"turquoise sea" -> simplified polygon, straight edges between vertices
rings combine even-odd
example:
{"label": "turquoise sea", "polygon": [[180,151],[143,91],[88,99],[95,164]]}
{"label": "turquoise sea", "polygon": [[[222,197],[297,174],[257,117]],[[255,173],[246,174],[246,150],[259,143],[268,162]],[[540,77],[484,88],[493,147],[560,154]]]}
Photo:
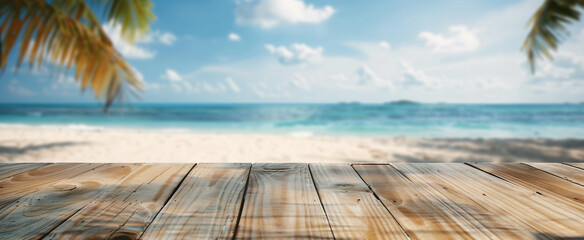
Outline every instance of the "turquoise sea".
{"label": "turquoise sea", "polygon": [[5,127],[15,127],[19,125],[31,125],[49,127],[63,127],[81,129],[118,128],[178,130],[213,132],[259,133],[294,135],[337,135],[391,137],[398,136],[440,138],[531,138],[535,137],[552,138],[584,138],[584,104],[423,104],[407,103],[373,104],[341,103],[339,104],[133,104],[126,106],[117,106],[104,114],[102,107],[96,104],[0,104],[0,126]]}

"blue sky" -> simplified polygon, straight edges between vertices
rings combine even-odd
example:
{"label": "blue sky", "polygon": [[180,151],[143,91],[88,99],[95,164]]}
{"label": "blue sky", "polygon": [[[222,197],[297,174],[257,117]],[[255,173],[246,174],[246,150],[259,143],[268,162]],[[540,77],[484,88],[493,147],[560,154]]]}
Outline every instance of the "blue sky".
{"label": "blue sky", "polygon": [[[381,102],[404,99],[426,102],[482,103],[584,102],[584,22],[570,25],[571,34],[562,44],[554,62],[542,61],[535,76],[529,72],[524,54],[519,50],[526,32],[526,22],[542,1],[538,0],[503,0],[387,1],[321,0],[231,0],[177,1],[154,1],[154,12],[157,18],[151,25],[152,31],[134,46],[126,44],[120,40],[117,29],[110,24],[103,25],[118,49],[133,66],[146,84],[146,89],[140,95],[143,102],[178,102],[182,103],[211,102],[333,102],[346,101]],[[53,77],[47,64],[44,68],[31,71],[24,67],[17,73],[10,68],[0,77],[0,102],[96,102],[90,92],[82,94],[71,76]]]}

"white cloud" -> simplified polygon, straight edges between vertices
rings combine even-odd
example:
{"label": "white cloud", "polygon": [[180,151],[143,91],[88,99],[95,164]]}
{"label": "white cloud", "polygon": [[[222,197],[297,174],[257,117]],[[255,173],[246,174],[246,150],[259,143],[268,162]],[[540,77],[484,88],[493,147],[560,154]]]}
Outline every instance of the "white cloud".
{"label": "white cloud", "polygon": [[282,46],[276,47],[268,43],[265,47],[269,52],[276,56],[280,63],[285,64],[297,64],[313,62],[317,62],[321,60],[322,56],[323,48],[321,47],[312,48],[304,44],[294,44],[289,48]]}
{"label": "white cloud", "polygon": [[239,87],[234,81],[231,77],[229,77],[225,79],[226,83],[233,92],[239,92],[241,91]]}
{"label": "white cloud", "polygon": [[434,85],[440,81],[438,78],[432,77],[428,75],[424,72],[420,70],[416,69],[408,62],[402,60],[401,62],[401,66],[402,66],[404,70],[403,74],[404,78],[403,84],[407,86],[428,86]]}
{"label": "white cloud", "polygon": [[169,46],[174,44],[175,41],[176,43],[177,38],[174,34],[167,32],[163,33],[162,33],[158,36],[159,40],[161,43]]}
{"label": "white cloud", "polygon": [[171,69],[166,69],[165,75],[164,73],[160,78],[168,80],[172,82],[178,82],[182,81],[182,76],[175,71]]}
{"label": "white cloud", "polygon": [[584,29],[580,29],[579,34],[575,36],[570,37],[568,41],[564,44],[559,46],[559,50],[556,55],[558,60],[568,60],[573,64],[579,66],[579,69],[584,70],[584,45],[582,44],[584,41]]}
{"label": "white cloud", "polygon": [[[584,95],[584,70],[581,66],[584,52],[580,39],[576,37],[577,30],[560,48],[555,62],[550,67],[542,65],[541,81],[530,73],[527,67],[524,54],[518,51],[523,38],[526,18],[513,18],[513,12],[521,12],[522,17],[527,12],[535,11],[538,6],[529,0],[505,8],[505,23],[489,14],[485,15],[490,19],[477,19],[476,24],[470,23],[465,27],[467,32],[473,33],[480,42],[474,45],[476,51],[480,46],[481,52],[453,57],[446,54],[428,54],[434,47],[439,52],[467,51],[474,46],[459,39],[460,28],[451,33],[443,34],[430,49],[419,44],[408,44],[392,45],[387,49],[381,41],[365,42],[349,42],[343,44],[359,52],[350,56],[317,54],[318,64],[292,64],[303,62],[299,55],[293,46],[265,45],[271,55],[216,65],[203,66],[187,76],[195,76],[202,79],[224,79],[228,76],[237,77],[237,83],[258,98],[278,101],[288,97],[297,101],[312,102],[356,101],[367,102],[380,102],[398,99],[408,99],[427,102],[491,102],[496,103],[509,102],[580,101]],[[246,94],[232,95],[234,100],[251,101],[259,101]],[[524,10],[525,5],[534,7]],[[502,38],[497,32],[504,33]],[[509,44],[514,41],[517,45]]]}
{"label": "white cloud", "polygon": [[155,51],[144,48],[139,47],[139,46],[127,43],[121,36],[121,25],[115,25],[115,27],[113,23],[109,23],[102,25],[103,29],[108,35],[112,41],[116,49],[125,57],[135,59],[150,59],[157,55]]}
{"label": "white cloud", "polygon": [[160,43],[168,46],[172,45],[177,41],[177,37],[173,34],[169,32],[162,32],[158,30],[150,32],[141,38],[137,40],[135,44],[131,44],[127,42],[122,38],[121,29],[121,25],[114,25],[111,21],[101,26],[112,41],[116,49],[125,57],[133,59],[153,59],[156,55],[156,51],[146,48],[139,45],[147,44]]}
{"label": "white cloud", "polygon": [[7,86],[8,91],[9,91],[13,94],[23,96],[31,96],[36,95],[31,90],[21,85],[19,81],[15,79],[12,79],[10,83]]}
{"label": "white cloud", "polygon": [[307,4],[302,0],[258,0],[256,1],[247,1],[239,2],[239,6],[236,12],[236,23],[241,24],[258,25],[265,29],[269,29],[285,23],[287,24],[308,23],[319,23],[329,18],[335,13],[335,9],[328,5],[322,8],[318,8],[311,4]]}
{"label": "white cloud", "polygon": [[261,81],[260,82],[251,84],[252,93],[256,96],[263,99],[266,98],[271,98],[273,99],[282,97],[282,96],[281,92],[277,92],[276,89],[270,88],[265,82]]}
{"label": "white cloud", "polygon": [[253,93],[257,96],[261,98],[263,98],[267,97],[267,95],[263,90],[262,91],[259,87],[255,86],[250,87],[252,88]]}
{"label": "white cloud", "polygon": [[[380,52],[379,42],[353,42],[346,45],[360,51],[364,57],[332,57],[322,56],[319,64],[297,65],[283,65],[268,58],[252,59],[229,64],[205,66],[197,70],[195,75],[208,77],[217,76],[237,76],[238,83],[248,86],[252,94],[263,99],[283,99],[289,96],[311,102],[326,101],[387,101],[398,98],[403,98],[421,101],[442,101],[459,102],[463,99],[471,99],[477,102],[507,102],[521,98],[507,92],[496,92],[492,94],[484,94],[480,91],[506,91],[510,89],[519,89],[527,77],[521,75],[521,63],[517,60],[525,58],[519,53],[488,57],[472,56],[445,62],[438,56],[419,57],[428,55],[426,49],[410,46],[388,49]],[[288,56],[295,54],[287,47],[281,55]],[[319,94],[305,94],[306,89]]]}
{"label": "white cloud", "polygon": [[426,40],[425,46],[431,47],[433,52],[440,53],[456,53],[469,52],[474,50],[478,48],[480,44],[479,40],[474,32],[469,30],[466,26],[460,25],[449,27],[450,36],[444,36],[440,34],[436,34],[429,32],[423,32],[419,34],[419,38]]}
{"label": "white cloud", "polygon": [[177,83],[171,83],[171,87],[173,88],[175,92],[182,92],[183,88]]}
{"label": "white cloud", "polygon": [[541,5],[543,1],[541,0],[524,0],[519,2],[497,10],[492,11],[483,18],[478,20],[477,24],[472,24],[472,29],[478,29],[477,34],[480,41],[481,47],[487,47],[498,43],[507,44],[511,41],[518,41],[520,43],[527,34],[528,29],[526,26],[527,21],[531,18],[534,13]]}
{"label": "white cloud", "polygon": [[289,82],[294,86],[301,89],[306,90],[310,90],[311,88],[310,82],[304,77],[301,75],[297,73],[295,74],[294,74]]}
{"label": "white cloud", "polygon": [[389,43],[385,41],[381,41],[379,44],[380,47],[386,49],[390,49],[390,45]]}
{"label": "white cloud", "polygon": [[476,85],[483,89],[510,89],[514,87],[508,83],[494,78],[489,77],[487,78],[480,78],[475,80]]}
{"label": "white cloud", "polygon": [[368,66],[367,65],[363,65],[356,69],[356,76],[357,84],[361,85],[362,86],[370,86],[378,88],[381,88],[394,89],[395,87],[391,82],[381,78]]}
{"label": "white cloud", "polygon": [[173,33],[160,31],[161,30],[153,30],[148,33],[144,36],[137,40],[137,43],[151,44],[160,43],[169,46],[173,45],[178,39]]}
{"label": "white cloud", "polygon": [[[182,93],[206,93],[210,94],[231,93],[240,93],[241,89],[235,81],[230,77],[225,78],[224,80],[208,81],[195,78],[190,78],[193,76],[186,75],[180,77],[181,81],[171,81],[170,85],[175,92]],[[171,73],[166,75],[175,75]],[[164,77],[168,79],[168,76]]]}
{"label": "white cloud", "polygon": [[163,86],[160,84],[156,83],[152,83],[144,82],[144,88],[147,90],[157,90],[162,88]]}
{"label": "white cloud", "polygon": [[215,83],[211,83],[203,81],[199,82],[197,82],[195,87],[192,88],[192,92],[196,92],[200,91],[212,94],[223,93],[227,92],[227,89],[223,83],[219,82]]}
{"label": "white cloud", "polygon": [[543,64],[538,65],[537,70],[537,71],[534,76],[535,79],[546,80],[556,81],[559,79],[568,79],[572,77],[572,76],[576,71],[576,69],[572,67],[568,68],[569,67],[562,67],[557,64],[552,63],[548,62],[544,62]]}
{"label": "white cloud", "polygon": [[238,34],[234,33],[230,33],[228,36],[228,39],[231,41],[240,41],[241,39],[241,38]]}
{"label": "white cloud", "polygon": [[202,86],[203,91],[210,92],[215,92],[217,91],[216,88],[205,82],[204,83],[203,81]]}

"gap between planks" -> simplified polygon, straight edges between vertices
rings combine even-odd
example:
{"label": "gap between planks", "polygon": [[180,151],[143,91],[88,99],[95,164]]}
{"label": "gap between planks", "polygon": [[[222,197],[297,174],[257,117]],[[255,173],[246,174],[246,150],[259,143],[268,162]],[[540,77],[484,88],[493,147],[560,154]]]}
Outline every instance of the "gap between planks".
{"label": "gap between planks", "polygon": [[146,227],[142,233],[138,237],[139,240],[141,236],[148,229],[152,223],[158,216],[162,211],[164,208],[176,193],[179,188],[183,183],[187,177],[193,170],[196,167],[197,163],[194,163],[193,165],[185,175],[176,186],[168,198],[163,205],[163,207],[159,210]]}

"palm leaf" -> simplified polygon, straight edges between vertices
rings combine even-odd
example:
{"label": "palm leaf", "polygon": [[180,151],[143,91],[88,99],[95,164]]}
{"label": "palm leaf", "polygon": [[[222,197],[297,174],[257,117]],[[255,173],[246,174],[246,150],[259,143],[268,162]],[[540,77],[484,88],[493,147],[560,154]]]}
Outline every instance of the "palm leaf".
{"label": "palm leaf", "polygon": [[[0,50],[0,70],[5,70],[8,57],[11,51],[17,46],[16,41],[21,40],[18,52],[17,68],[26,58],[31,68],[38,68],[48,62],[57,73],[68,72],[71,68],[75,68],[74,75],[82,90],[91,88],[95,96],[106,103],[105,110],[116,100],[121,100],[124,95],[124,89],[128,88],[131,92],[142,89],[143,83],[136,76],[131,67],[116,50],[108,36],[103,30],[99,21],[86,2],[82,0],[56,0],[52,1],[38,0],[2,0],[0,4],[0,42],[3,46]],[[115,24],[121,24],[124,36],[129,43],[148,30],[149,21],[153,19],[151,11],[152,5],[149,0],[93,0],[95,4],[100,4],[109,21]]]}
{"label": "palm leaf", "polygon": [[521,50],[526,51],[528,59],[532,72],[535,72],[535,61],[543,56],[549,59],[553,59],[551,52],[556,50],[562,39],[568,34],[566,30],[566,24],[579,20],[580,13],[577,7],[584,7],[584,0],[546,0],[527,23],[531,28],[526,38],[523,43]]}

